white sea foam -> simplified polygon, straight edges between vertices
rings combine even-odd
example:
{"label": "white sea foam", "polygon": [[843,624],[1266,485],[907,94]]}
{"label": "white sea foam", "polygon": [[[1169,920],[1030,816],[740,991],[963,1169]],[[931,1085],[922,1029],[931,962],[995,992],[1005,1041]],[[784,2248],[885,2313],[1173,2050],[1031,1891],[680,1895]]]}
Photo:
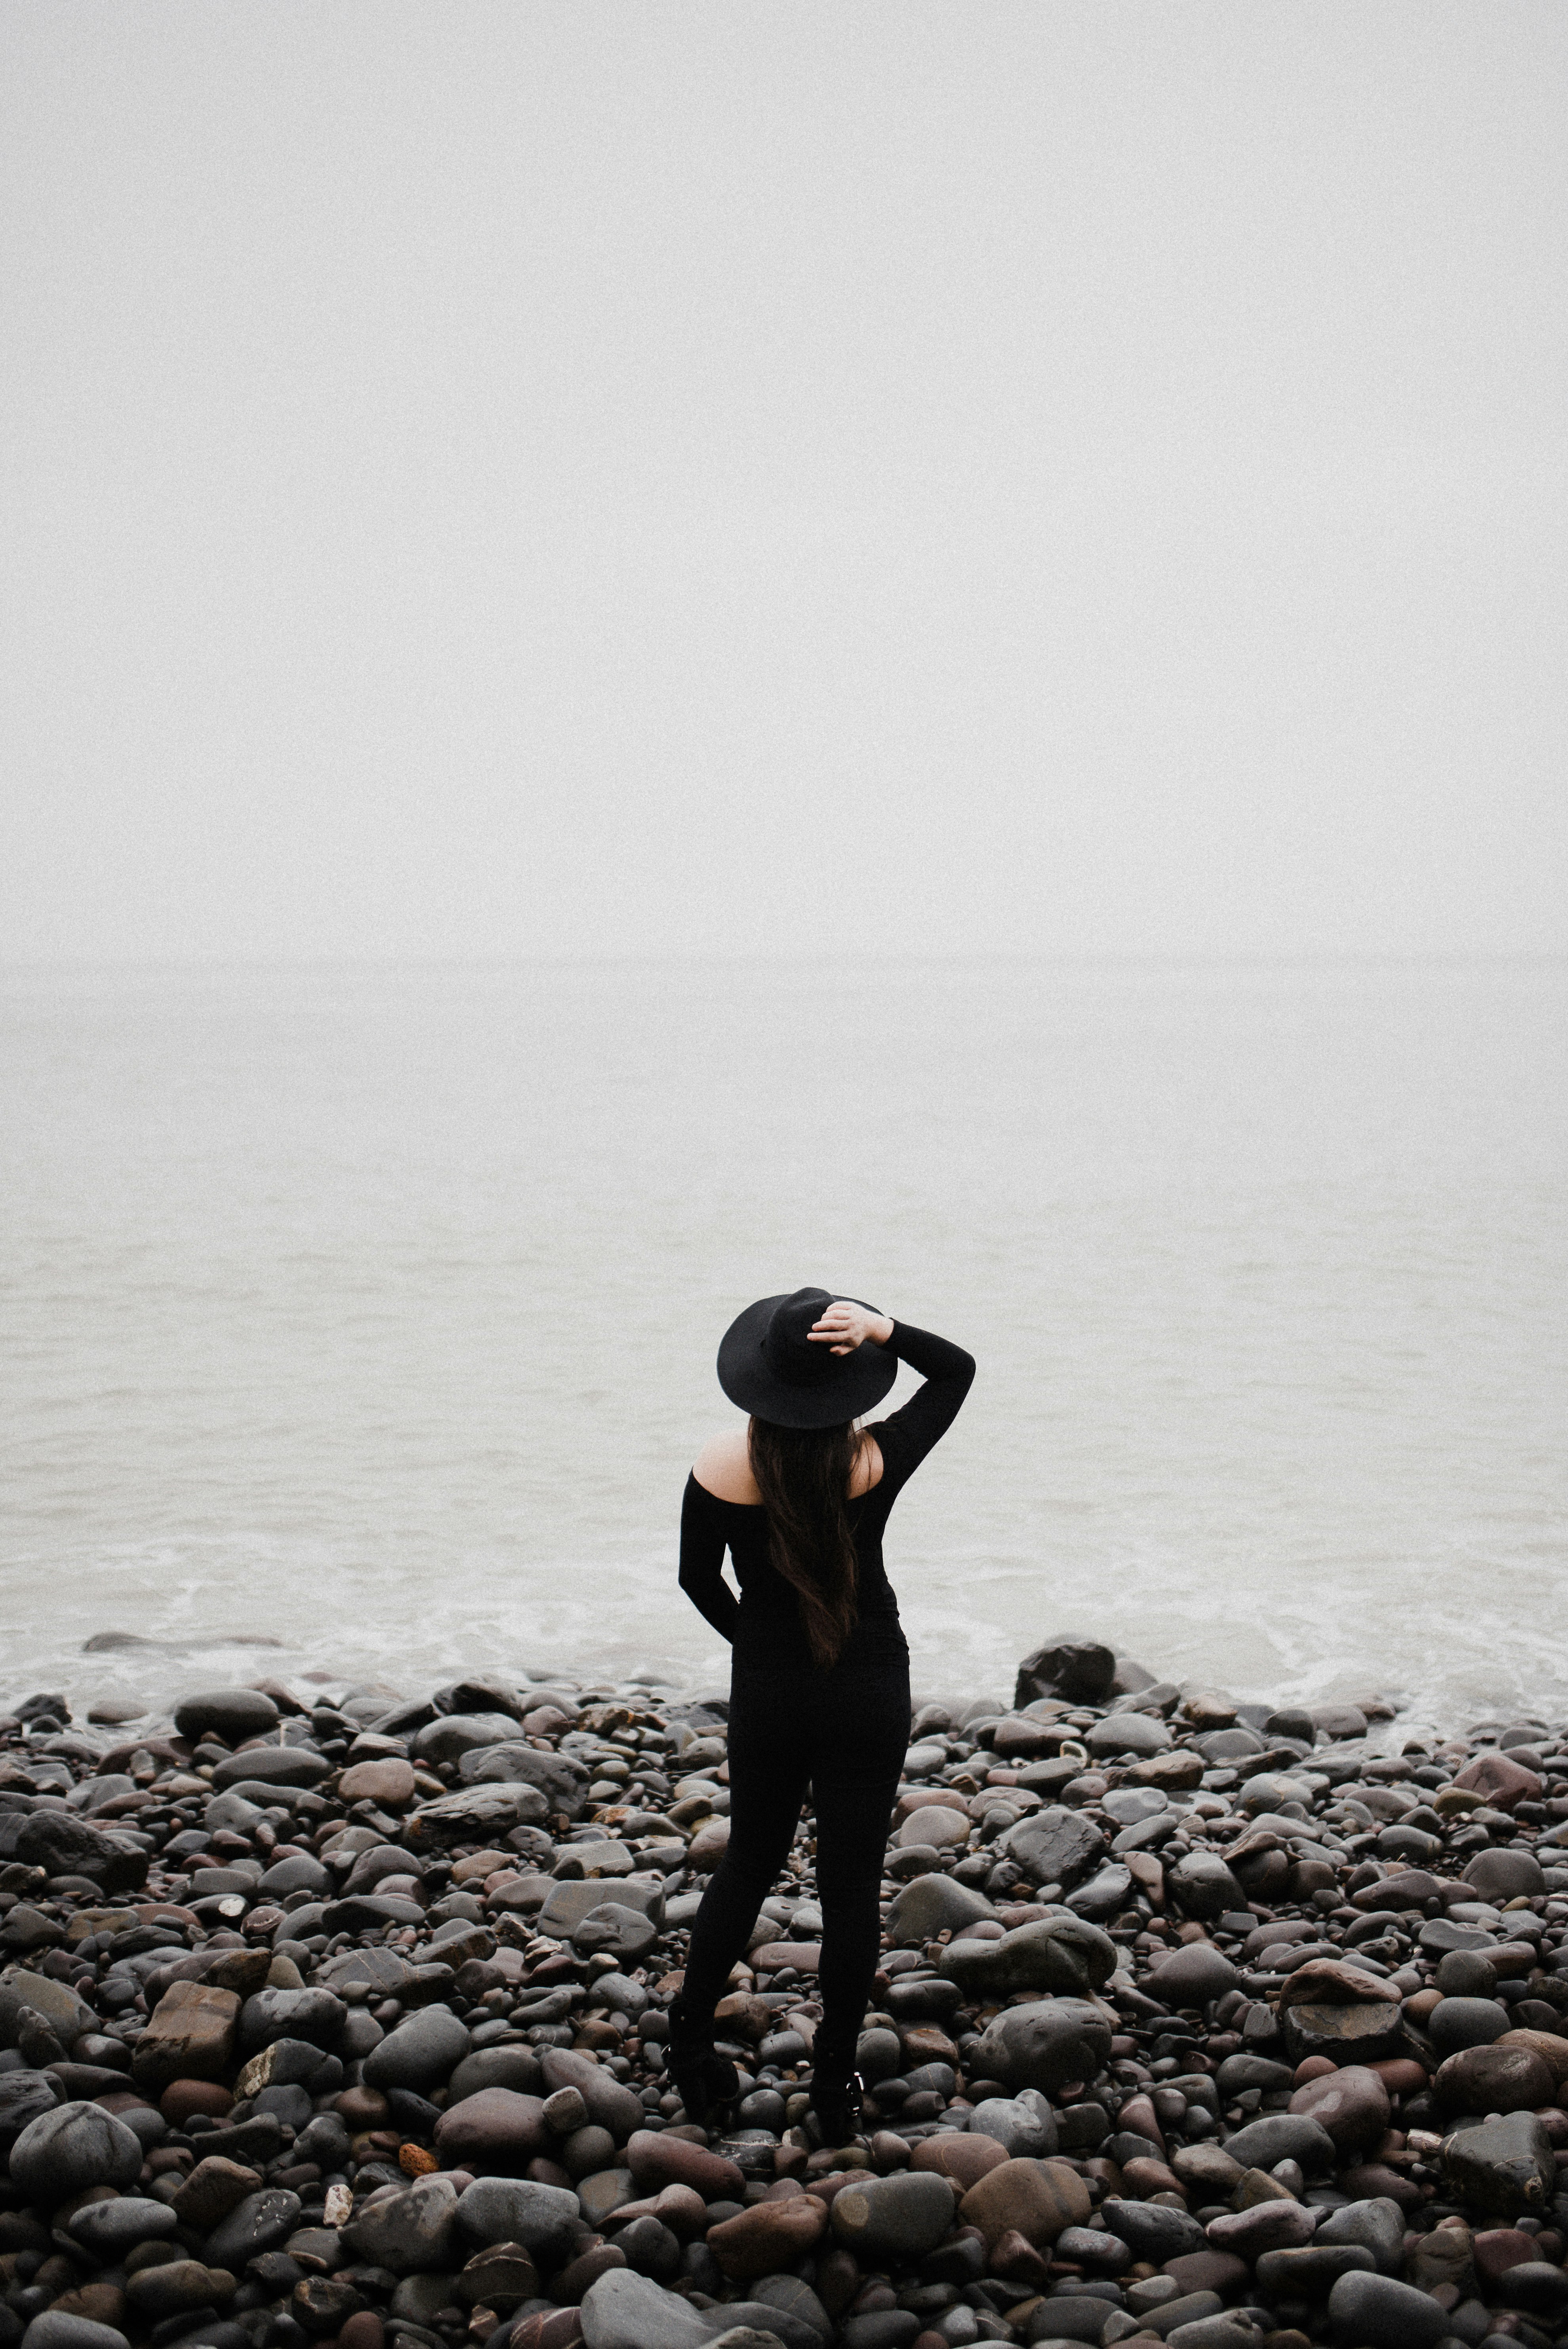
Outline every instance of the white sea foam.
{"label": "white sea foam", "polygon": [[[726,1656],[674,1587],[679,1490],[696,1446],[730,1418],[711,1368],[725,1321],[754,1294],[821,1279],[968,1343],[982,1365],[970,1407],[893,1513],[888,1551],[923,1690],[1006,1693],[1018,1653],[1058,1628],[1092,1630],[1173,1675],[1288,1696],[1391,1684],[1441,1720],[1568,1700],[1562,1646],[1568,1390],[1568,972],[1563,965],[972,966],[10,973],[0,1003],[4,1192],[0,1560],[5,1599],[0,1701],[44,1686],[163,1698],[195,1680],[317,1668],[409,1691],[475,1665],[717,1682]],[[84,1656],[83,1640],[113,1628],[174,1645]],[[278,1651],[187,1644],[239,1631],[277,1638]]]}

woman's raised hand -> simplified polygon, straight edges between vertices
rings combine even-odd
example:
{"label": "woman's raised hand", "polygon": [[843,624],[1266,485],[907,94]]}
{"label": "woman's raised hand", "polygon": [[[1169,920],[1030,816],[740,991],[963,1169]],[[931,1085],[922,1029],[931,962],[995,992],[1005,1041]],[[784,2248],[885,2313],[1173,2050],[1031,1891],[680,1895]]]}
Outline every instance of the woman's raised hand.
{"label": "woman's raised hand", "polygon": [[884,1345],[892,1335],[894,1325],[891,1318],[878,1313],[852,1300],[837,1300],[829,1306],[809,1333],[812,1341],[828,1344],[834,1354],[847,1356],[865,1341]]}

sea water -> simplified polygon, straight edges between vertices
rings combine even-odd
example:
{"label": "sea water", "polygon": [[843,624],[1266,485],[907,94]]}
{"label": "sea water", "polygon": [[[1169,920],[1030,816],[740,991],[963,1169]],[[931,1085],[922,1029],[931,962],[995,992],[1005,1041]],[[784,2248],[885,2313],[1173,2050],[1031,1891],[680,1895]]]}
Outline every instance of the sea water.
{"label": "sea water", "polygon": [[[713,1374],[720,1332],[754,1296],[820,1282],[963,1342],[980,1364],[968,1407],[894,1509],[886,1547],[923,1695],[1008,1695],[1017,1656],[1058,1630],[1096,1633],[1165,1675],[1284,1698],[1391,1688],[1439,1723],[1568,1702],[1564,1442],[1568,1423],[1568,966],[1562,963],[869,963],[11,969],[0,984],[0,1703],[43,1688],[166,1700],[191,1685],[313,1670],[414,1692],[468,1667],[717,1685],[726,1653],[676,1587],[680,1492],[696,1449],[736,1419]],[[83,1651],[105,1631],[155,1643]]]}

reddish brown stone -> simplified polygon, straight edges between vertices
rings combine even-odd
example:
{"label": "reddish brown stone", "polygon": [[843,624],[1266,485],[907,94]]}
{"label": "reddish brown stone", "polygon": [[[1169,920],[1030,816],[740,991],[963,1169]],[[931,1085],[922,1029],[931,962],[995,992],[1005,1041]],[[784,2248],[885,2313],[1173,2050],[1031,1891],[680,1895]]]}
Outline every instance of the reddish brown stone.
{"label": "reddish brown stone", "polygon": [[1414,2058],[1396,2057],[1382,2060],[1368,2065],[1382,2080],[1390,2095],[1409,2096],[1424,2092],[1428,2077],[1425,2068]]}
{"label": "reddish brown stone", "polygon": [[149,2111],[158,2109],[152,2100],[128,2087],[124,2089],[104,2091],[90,2100],[101,2108],[117,2116],[137,2110]]}
{"label": "reddish brown stone", "polygon": [[599,2241],[582,2252],[554,2277],[551,2284],[551,2296],[564,2306],[576,2306],[593,2283],[603,2273],[626,2266],[625,2255],[617,2244]]}
{"label": "reddish brown stone", "polygon": [[1178,2282],[1183,2294],[1211,2290],[1227,2298],[1239,2292],[1248,2283],[1251,2272],[1245,2260],[1236,2254],[1214,2248],[1180,2255],[1164,2263],[1162,2272]]}
{"label": "reddish brown stone", "polygon": [[1521,1800],[1539,1801],[1542,1785],[1539,1775],[1501,1753],[1482,1753],[1458,1774],[1452,1783],[1457,1788],[1480,1794],[1488,1805],[1511,1812]]}
{"label": "reddish brown stone", "polygon": [[521,2321],[510,2335],[511,2349],[575,2349],[583,2338],[579,2308],[573,2305],[558,2308],[549,2313],[537,2313]]}
{"label": "reddish brown stone", "polygon": [[503,2317],[513,2313],[524,2301],[539,2297],[539,2279],[533,2261],[526,2250],[516,2243],[505,2242],[486,2247],[468,2261],[458,2279],[457,2289],[459,2302],[475,2308],[490,2308]]}
{"label": "reddish brown stone", "polygon": [[1555,2091],[1559,2093],[1568,2083],[1568,2040],[1553,2032],[1515,2029],[1505,2033],[1492,2044],[1499,2048],[1524,2048],[1539,2056],[1553,2075]]}
{"label": "reddish brown stone", "polygon": [[[704,1820],[687,1847],[687,1864],[696,1873],[712,1869],[723,1859],[727,1848],[730,1828],[728,1816],[711,1817]],[[785,1960],[778,1961],[788,1963],[793,1961]]]}
{"label": "reddish brown stone", "polygon": [[1421,2190],[1407,2175],[1380,2163],[1370,2162],[1356,2166],[1341,2173],[1339,2182],[1343,2190],[1354,2199],[1364,2199],[1387,2198],[1407,2212],[1420,2209],[1423,2199]]}
{"label": "reddish brown stone", "polygon": [[220,2156],[209,2156],[199,2162],[180,2188],[172,2204],[179,2221],[201,2234],[210,2233],[245,2197],[260,2189],[262,2179],[256,2171]]}
{"label": "reddish brown stone", "polygon": [[691,2187],[677,2183],[664,2188],[652,2202],[650,2213],[685,2242],[706,2233],[707,2224],[706,2206],[700,2194]]}
{"label": "reddish brown stone", "polygon": [[829,2212],[820,2199],[801,2191],[785,2199],[761,2201],[709,2230],[706,2241],[722,2272],[733,2282],[748,2282],[788,2268],[814,2250],[827,2228]]}
{"label": "reddish brown stone", "polygon": [[1290,2112],[1307,2115],[1322,2127],[1340,2152],[1365,2151],[1379,2144],[1387,2129],[1390,2111],[1388,2092],[1382,2079],[1368,2066],[1350,2064],[1296,2088],[1290,2100]]}
{"label": "reddish brown stone", "polygon": [[1477,2233],[1473,2239],[1473,2254],[1476,2270],[1484,2282],[1493,2283],[1511,2268],[1539,2260],[1541,2255],[1536,2237],[1513,2228],[1497,2228]]}
{"label": "reddish brown stone", "polygon": [[1195,1789],[1201,1785],[1204,1767],[1202,1756],[1195,1751],[1188,1749],[1156,1755],[1131,1764],[1126,1772],[1127,1783],[1174,1791]]}
{"label": "reddish brown stone", "polygon": [[789,1968],[800,1972],[817,1973],[820,1957],[820,1944],[778,1941],[763,1944],[750,1953],[748,1961],[755,1972],[766,1972]]}
{"label": "reddish brown stone", "polygon": [[1277,2001],[1281,2011],[1298,2004],[1337,2003],[1348,2004],[1375,2002],[1398,2002],[1399,1993],[1386,1979],[1365,1972],[1351,1962],[1329,1959],[1313,1959],[1295,1970],[1285,1979]]}
{"label": "reddish brown stone", "polygon": [[965,2191],[1008,2158],[1006,2148],[995,2140],[982,2135],[955,2131],[917,2142],[908,2163],[915,2170],[933,2170],[948,2178]]}
{"label": "reddish brown stone", "polygon": [[1145,2093],[1136,2093],[1125,2101],[1119,2114],[1117,2125],[1119,2131],[1131,2133],[1149,2140],[1162,2155],[1166,2150],[1164,2136],[1150,2096]]}
{"label": "reddish brown stone", "polygon": [[356,2085],[342,2091],[336,2100],[336,2109],[351,2134],[385,2127],[390,2118],[390,2107],[386,2097],[378,2090],[362,2085]]}
{"label": "reddish brown stone", "polygon": [[837,2321],[860,2289],[861,2278],[859,2265],[851,2252],[836,2245],[820,2255],[816,2264],[815,2287],[818,2296],[829,2316]]}
{"label": "reddish brown stone", "polygon": [[536,1708],[524,1716],[521,1725],[528,1737],[552,1737],[571,1727],[571,1718],[555,1705],[546,1704]]}
{"label": "reddish brown stone", "polygon": [[50,2315],[74,2315],[119,2330],[124,2328],[127,2302],[123,2289],[110,2282],[88,2282],[76,2289],[65,2292],[51,2303]]}
{"label": "reddish brown stone", "polygon": [[523,2174],[526,2178],[534,2183],[552,2186],[566,2190],[575,2190],[575,2182],[564,2166],[546,2157],[536,2157],[528,2163]]}
{"label": "reddish brown stone", "polygon": [[934,2023],[900,2026],[899,2034],[902,2057],[905,2069],[911,2070],[930,2063],[944,2063],[957,2069],[962,2060],[953,2039]]}
{"label": "reddish brown stone", "polygon": [[744,2199],[744,2176],[736,2163],[669,2132],[637,2131],[632,2136],[625,2149],[625,2161],[637,2186],[655,2189],[672,2182],[692,2185],[706,2199]]}
{"label": "reddish brown stone", "polygon": [[393,1756],[355,1764],[344,1772],[338,1785],[339,1798],[346,1803],[368,1801],[396,1809],[402,1808],[413,1800],[416,1790],[413,1765],[400,1757]]}
{"label": "reddish brown stone", "polygon": [[177,2081],[191,2080],[222,2081],[233,2071],[236,2032],[241,2002],[237,1992],[192,1982],[177,1982],[164,1993],[132,2053],[132,2074],[139,2086],[159,2093]]}
{"label": "reddish brown stone", "polygon": [[991,2249],[987,2262],[988,2272],[1003,2281],[1037,2288],[1043,2292],[1049,2279],[1049,2266],[1042,2254],[1016,2230],[1008,2230],[998,2238]]}
{"label": "reddish brown stone", "polygon": [[511,2089],[492,2086],[463,2099],[442,2113],[434,2133],[435,2148],[442,2167],[463,2167],[478,2172],[521,2172],[530,2159],[544,2153],[551,2137],[543,2121],[542,2098]]}
{"label": "reddish brown stone", "polygon": [[159,2100],[159,2111],[171,2127],[179,2127],[198,2113],[220,2120],[226,2118],[234,2100],[229,2090],[217,2083],[180,2077],[166,2087]]}
{"label": "reddish brown stone", "polygon": [[356,2312],[346,2320],[338,2335],[339,2349],[384,2349],[385,2327],[381,2317],[376,2311],[367,2309]]}
{"label": "reddish brown stone", "polygon": [[1440,2064],[1432,2082],[1432,2094],[1442,2110],[1453,2112],[1505,2113],[1533,2110],[1551,2104],[1554,2092],[1553,2079],[1544,2061],[1531,2049],[1515,2045],[1505,2049],[1495,2044],[1461,2049]]}
{"label": "reddish brown stone", "polygon": [[1123,2189],[1130,2199],[1146,2199],[1157,2194],[1175,2193],[1186,2200],[1186,2190],[1176,2175],[1165,2163],[1152,2158],[1137,2157],[1122,2164]]}
{"label": "reddish brown stone", "polygon": [[931,1846],[961,1847],[966,1845],[971,1823],[964,1811],[939,1802],[924,1804],[907,1816],[897,1831],[895,1840],[902,1847]]}
{"label": "reddish brown stone", "polygon": [[1067,2226],[1086,2224],[1092,2205],[1082,2177],[1062,2161],[1012,2158],[996,2167],[964,2195],[959,2209],[963,2223],[975,2227],[992,2246],[1006,2233],[1016,2230],[1037,2248],[1053,2240]]}

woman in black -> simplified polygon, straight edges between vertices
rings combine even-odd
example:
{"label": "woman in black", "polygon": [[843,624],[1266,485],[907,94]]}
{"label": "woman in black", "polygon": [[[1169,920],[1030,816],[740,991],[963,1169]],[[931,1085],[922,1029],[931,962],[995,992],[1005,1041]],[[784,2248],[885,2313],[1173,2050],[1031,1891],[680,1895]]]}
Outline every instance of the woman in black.
{"label": "woman in black", "polygon": [[[853,2058],[878,1956],[882,1864],[911,1723],[908,1653],[882,1559],[882,1533],[897,1493],[955,1417],[975,1375],[974,1359],[958,1347],[819,1288],[758,1301],[730,1328],[719,1350],[719,1380],[728,1396],[750,1413],[748,1428],[707,1446],[686,1483],[682,1518],[680,1586],[733,1650],[729,1729],[730,1842],[695,1920],[683,1989],[671,2009],[670,2071],[689,2116],[698,2120],[737,2094],[736,2070],[714,2050],[714,2011],[789,1847],[809,1785],[816,1813],[818,1889],[824,1920],[819,1988],[824,2013],[814,2040],[812,2100],[826,2143],[842,2143],[860,2124],[860,2086]],[[927,1381],[902,1411],[862,1429],[858,1421],[892,1385],[901,1359]],[[738,1600],[721,1577],[727,1547],[741,1589]]]}

